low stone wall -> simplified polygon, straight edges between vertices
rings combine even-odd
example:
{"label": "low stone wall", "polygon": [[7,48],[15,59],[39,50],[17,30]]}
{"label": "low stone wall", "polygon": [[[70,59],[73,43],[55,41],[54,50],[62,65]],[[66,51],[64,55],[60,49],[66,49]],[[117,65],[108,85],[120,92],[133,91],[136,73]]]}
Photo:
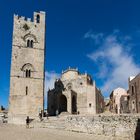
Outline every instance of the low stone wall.
{"label": "low stone wall", "polygon": [[100,116],[68,116],[66,119],[66,125],[67,123],[66,129],[70,131],[73,131],[87,133],[98,135],[103,135],[107,136],[120,137],[125,139],[125,138],[130,140],[134,140],[135,139],[135,135],[138,119],[140,117],[136,116],[102,116],[98,115]]}
{"label": "low stone wall", "polygon": [[7,112],[0,112],[0,123],[7,123]]}

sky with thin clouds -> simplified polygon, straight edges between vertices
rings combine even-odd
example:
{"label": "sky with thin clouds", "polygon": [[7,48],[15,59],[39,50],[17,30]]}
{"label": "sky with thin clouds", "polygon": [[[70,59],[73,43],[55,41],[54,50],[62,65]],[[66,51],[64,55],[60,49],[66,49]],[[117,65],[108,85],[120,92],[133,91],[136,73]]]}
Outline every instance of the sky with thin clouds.
{"label": "sky with thin clouds", "polygon": [[[63,70],[66,70],[69,66],[72,68],[77,68],[82,73],[88,72],[96,82],[97,87],[100,88],[104,96],[108,97],[111,91],[115,88],[120,87],[128,89],[128,77],[139,73],[140,69],[140,7],[139,9],[140,1],[138,0],[66,0],[32,0],[26,1],[12,0],[1,0],[0,9],[0,65],[1,63],[0,72],[0,104],[8,108],[8,103],[10,80],[11,51],[12,47],[13,14],[16,14],[27,17],[32,18],[34,11],[46,11],[46,51],[45,74],[45,92],[49,89],[53,88],[55,79],[60,77]],[[45,93],[45,99],[48,94]]]}

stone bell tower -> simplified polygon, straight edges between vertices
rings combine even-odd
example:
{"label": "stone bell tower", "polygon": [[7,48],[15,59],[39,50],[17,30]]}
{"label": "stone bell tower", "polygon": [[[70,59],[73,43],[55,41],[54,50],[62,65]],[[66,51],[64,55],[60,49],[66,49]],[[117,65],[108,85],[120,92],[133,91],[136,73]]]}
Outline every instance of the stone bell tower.
{"label": "stone bell tower", "polygon": [[45,49],[45,12],[34,12],[34,17],[33,21],[29,18],[21,17],[17,15],[14,15],[13,39],[12,44],[12,55],[11,64],[10,85],[9,107],[8,118],[9,118],[8,122],[10,123],[21,124],[25,124],[25,120],[27,116],[28,116],[33,119],[37,117],[41,110],[44,110],[44,71]]}

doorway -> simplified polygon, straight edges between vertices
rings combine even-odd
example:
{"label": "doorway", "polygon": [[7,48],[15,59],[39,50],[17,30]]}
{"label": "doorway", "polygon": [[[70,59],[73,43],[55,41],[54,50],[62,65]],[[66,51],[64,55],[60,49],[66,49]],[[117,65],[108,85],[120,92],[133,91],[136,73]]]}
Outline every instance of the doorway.
{"label": "doorway", "polygon": [[73,95],[72,100],[72,114],[76,114],[77,112],[77,104],[76,97],[77,96]]}
{"label": "doorway", "polygon": [[60,98],[60,104],[59,109],[59,113],[63,112],[67,112],[67,100],[65,95],[61,95]]}

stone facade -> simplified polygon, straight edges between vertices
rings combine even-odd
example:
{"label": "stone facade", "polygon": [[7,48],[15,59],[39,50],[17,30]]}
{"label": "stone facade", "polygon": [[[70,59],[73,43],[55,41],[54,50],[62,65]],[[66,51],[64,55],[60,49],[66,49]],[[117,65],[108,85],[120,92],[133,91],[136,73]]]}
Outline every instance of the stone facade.
{"label": "stone facade", "polygon": [[113,90],[110,95],[110,110],[113,114],[114,113],[120,114],[120,106],[121,102],[120,104],[120,99],[122,95],[127,95],[127,93],[125,89],[121,88],[116,88],[118,89]]}
{"label": "stone facade", "polygon": [[61,78],[55,82],[55,88],[51,90],[49,90],[48,95],[48,113],[51,115],[55,115],[57,110],[59,112],[57,113],[66,112],[67,112],[71,114],[94,114],[103,112],[104,108],[104,98],[102,95],[100,90],[96,87],[95,83],[92,79],[88,74],[81,74],[75,69],[69,69],[65,71],[62,74]]}
{"label": "stone facade", "polygon": [[129,94],[130,98],[129,103],[130,112],[133,113],[140,113],[140,75],[139,73],[136,77],[130,78],[129,79]]}
{"label": "stone facade", "polygon": [[31,118],[36,118],[38,115],[40,111],[44,109],[44,70],[45,48],[45,12],[34,12],[34,18],[33,22],[30,18],[21,17],[14,15],[13,39],[12,44],[12,57],[11,64],[10,85],[9,107],[9,112],[8,114],[9,118],[8,122],[11,123],[21,124],[25,123],[25,120],[28,115]]}
{"label": "stone facade", "polygon": [[120,113],[130,113],[129,108],[129,95],[122,95],[120,99]]}
{"label": "stone facade", "polygon": [[104,113],[109,112],[111,111],[109,111],[110,107],[110,99],[109,98],[105,98],[104,101],[105,102]]}

